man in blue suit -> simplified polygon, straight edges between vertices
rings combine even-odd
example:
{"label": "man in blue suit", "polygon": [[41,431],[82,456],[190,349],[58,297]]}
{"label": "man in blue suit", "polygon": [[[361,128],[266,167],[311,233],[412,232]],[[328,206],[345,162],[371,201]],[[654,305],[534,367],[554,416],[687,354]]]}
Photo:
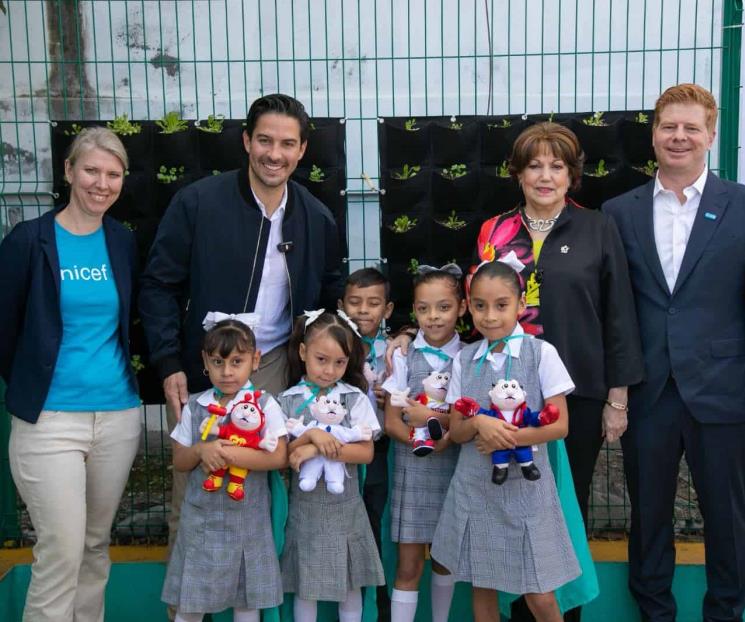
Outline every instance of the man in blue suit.
{"label": "man in blue suit", "polygon": [[717,106],[712,94],[697,85],[683,84],[667,89],[656,102],[652,140],[660,170],[654,180],[604,204],[603,209],[615,219],[626,249],[644,352],[646,379],[629,390],[629,425],[622,442],[632,513],[629,547],[629,585],[645,621],[659,622],[676,620],[676,606],[671,587],[675,562],[673,511],[681,454],[686,456],[705,523],[707,590],[703,605],[704,621],[740,621],[745,605],[745,186],[722,180],[708,170],[705,158],[715,136]]}

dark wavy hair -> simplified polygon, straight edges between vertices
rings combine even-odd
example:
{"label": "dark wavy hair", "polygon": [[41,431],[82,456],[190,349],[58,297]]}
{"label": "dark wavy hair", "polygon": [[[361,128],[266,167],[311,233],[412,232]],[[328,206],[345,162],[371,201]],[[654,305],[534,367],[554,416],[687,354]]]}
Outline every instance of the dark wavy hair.
{"label": "dark wavy hair", "polygon": [[519,298],[523,292],[521,280],[519,274],[510,266],[505,263],[497,261],[491,261],[480,266],[474,274],[470,283],[470,289],[472,293],[475,284],[480,280],[484,278],[499,278],[505,281]]}
{"label": "dark wavy hair", "polygon": [[209,355],[218,354],[223,358],[227,358],[234,349],[244,353],[255,351],[256,347],[255,337],[253,331],[246,325],[241,322],[231,319],[227,319],[217,323],[209,330],[204,334],[202,350]]}
{"label": "dark wavy hair", "polygon": [[282,114],[296,119],[300,126],[300,139],[302,144],[307,141],[310,129],[310,121],[303,104],[296,99],[288,95],[276,93],[264,96],[255,100],[252,104],[247,115],[245,130],[250,139],[253,133],[259,118],[263,115],[269,113]]}
{"label": "dark wavy hair", "polygon": [[325,311],[319,317],[306,328],[305,323],[307,318],[303,315],[296,318],[288,346],[288,355],[290,382],[290,386],[297,384],[306,372],[305,364],[300,357],[299,348],[301,343],[309,344],[313,340],[321,335],[327,335],[334,339],[348,358],[348,364],[342,380],[366,393],[368,389],[368,384],[363,373],[363,367],[365,359],[362,341],[352,330],[348,324],[335,313]]}

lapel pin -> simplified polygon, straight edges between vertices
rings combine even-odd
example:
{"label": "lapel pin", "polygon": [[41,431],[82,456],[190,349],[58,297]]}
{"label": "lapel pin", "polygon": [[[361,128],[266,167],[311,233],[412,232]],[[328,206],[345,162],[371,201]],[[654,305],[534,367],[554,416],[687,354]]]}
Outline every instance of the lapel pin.
{"label": "lapel pin", "polygon": [[570,248],[568,245],[565,245],[560,248],[560,252],[563,254],[567,254],[569,252]]}
{"label": "lapel pin", "polygon": [[716,220],[717,217],[716,214],[715,214],[711,212],[705,212],[704,217],[707,219],[712,220]]}

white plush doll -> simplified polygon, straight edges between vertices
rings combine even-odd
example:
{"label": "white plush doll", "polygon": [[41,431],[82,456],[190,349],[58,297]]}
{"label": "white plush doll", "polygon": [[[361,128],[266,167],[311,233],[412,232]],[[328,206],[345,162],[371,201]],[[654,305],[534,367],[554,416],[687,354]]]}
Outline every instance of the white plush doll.
{"label": "white plush doll", "polygon": [[[335,438],[343,443],[372,440],[372,429],[367,425],[347,427],[340,424],[348,412],[337,399],[325,395],[319,397],[309,405],[309,409],[315,420],[304,426],[302,418],[288,420],[286,426],[289,433],[297,438],[309,430],[318,428],[332,434]],[[342,494],[344,490],[344,478],[346,473],[344,463],[321,456],[317,456],[301,464],[299,475],[299,488],[306,492],[314,490],[320,477],[324,476],[327,490],[333,494]]]}
{"label": "white plush doll", "polygon": [[[432,371],[422,382],[423,391],[413,399],[435,412],[448,412],[448,405],[445,400],[451,373]],[[434,415],[427,420],[427,426],[411,428],[409,437],[412,447],[412,453],[420,457],[428,455],[434,451],[436,441],[440,440],[443,435],[443,429],[438,418]],[[402,391],[392,391],[390,401],[393,406],[405,408],[409,406],[408,397],[410,389]]]}

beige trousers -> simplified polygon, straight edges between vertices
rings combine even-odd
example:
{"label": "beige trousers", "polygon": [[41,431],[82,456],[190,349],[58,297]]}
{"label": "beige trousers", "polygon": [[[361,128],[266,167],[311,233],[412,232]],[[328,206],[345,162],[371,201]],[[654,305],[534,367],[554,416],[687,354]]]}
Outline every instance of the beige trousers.
{"label": "beige trousers", "polygon": [[28,510],[38,540],[33,550],[32,574],[23,617],[24,622],[103,622],[104,593],[110,570],[109,547],[111,527],[138,448],[141,431],[140,408],[119,411],[72,412],[42,411],[36,425],[12,416],[9,449],[10,467],[15,484]]}

